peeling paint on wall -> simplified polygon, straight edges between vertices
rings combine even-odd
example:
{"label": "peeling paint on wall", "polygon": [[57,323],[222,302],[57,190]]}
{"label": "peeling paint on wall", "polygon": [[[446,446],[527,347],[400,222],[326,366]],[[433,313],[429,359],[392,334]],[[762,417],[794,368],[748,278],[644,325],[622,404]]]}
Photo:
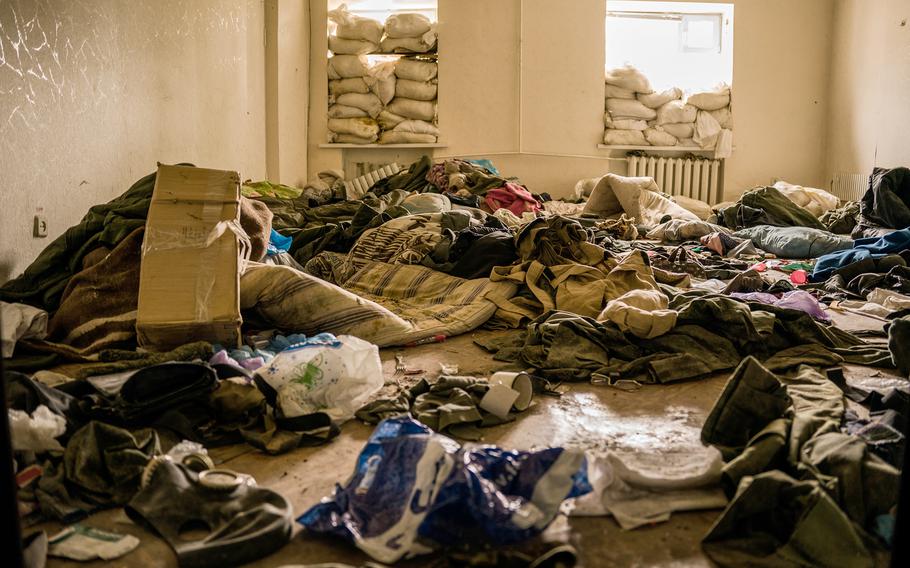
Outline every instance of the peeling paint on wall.
{"label": "peeling paint on wall", "polygon": [[[0,4],[0,282],[22,271],[46,244],[78,220],[92,204],[107,201],[126,190],[133,181],[154,170],[157,162],[189,161],[201,166],[238,169],[244,177],[263,177],[265,168],[263,7],[261,0],[102,0],[78,3],[69,0],[3,0]],[[49,240],[31,237],[32,216],[42,207],[50,228]]]}

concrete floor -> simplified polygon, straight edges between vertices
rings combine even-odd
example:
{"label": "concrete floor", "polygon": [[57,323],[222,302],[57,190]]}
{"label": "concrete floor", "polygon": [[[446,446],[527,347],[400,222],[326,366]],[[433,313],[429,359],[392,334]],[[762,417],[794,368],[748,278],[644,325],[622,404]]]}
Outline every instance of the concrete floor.
{"label": "concrete floor", "polygon": [[[512,423],[487,429],[483,442],[521,450],[556,445],[610,450],[632,454],[641,459],[684,460],[703,449],[698,439],[701,426],[730,373],[706,379],[662,386],[645,386],[633,392],[586,384],[570,384],[562,398],[536,397],[536,404]],[[571,541],[579,551],[582,566],[625,566],[696,567],[713,565],[700,550],[700,541],[720,510],[675,514],[668,523],[623,532],[611,518],[570,518]],[[245,445],[218,449],[212,453],[218,465],[253,475],[260,485],[278,491],[292,502],[296,515],[305,511],[347,478],[359,452],[373,428],[353,420],[343,426],[341,435],[327,446],[299,449],[280,456],[267,456]],[[431,378],[439,373],[439,363],[459,364],[459,374],[484,376],[509,366],[492,360],[489,354],[473,344],[471,338],[494,332],[480,331],[437,344],[404,349],[408,368],[423,369]],[[370,559],[345,542],[302,534],[298,531],[289,544],[252,566],[275,566],[329,562],[345,562],[358,565]],[[83,524],[135,535],[142,540],[138,549],[105,566],[177,566],[175,557],[164,541],[134,524],[119,510],[104,511],[87,519]],[[907,382],[882,371],[852,366],[847,368],[848,380],[865,383]],[[880,327],[881,322],[859,316],[845,315],[837,318],[842,327],[855,329]],[[394,390],[394,348],[382,352],[388,391]],[[401,565],[426,566],[429,560],[424,558]],[[49,566],[78,565],[49,558]],[[77,563],[81,566],[103,565],[99,563]],[[44,527],[53,532],[57,527],[51,524]]]}

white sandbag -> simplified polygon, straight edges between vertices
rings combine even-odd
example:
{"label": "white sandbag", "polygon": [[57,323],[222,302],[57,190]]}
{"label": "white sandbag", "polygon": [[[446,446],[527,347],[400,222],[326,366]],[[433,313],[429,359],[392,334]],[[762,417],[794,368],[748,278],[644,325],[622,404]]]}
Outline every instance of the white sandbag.
{"label": "white sandbag", "polygon": [[[373,66],[368,69],[368,74],[363,79],[373,94],[377,96],[383,105],[387,104],[395,97],[396,83],[396,77],[394,73],[395,69],[396,61],[388,61]],[[378,111],[377,114],[372,116],[378,116]]]}
{"label": "white sandbag", "polygon": [[679,138],[678,141],[677,146],[681,147],[690,148],[694,148],[698,146],[691,137],[689,138]]}
{"label": "white sandbag", "polygon": [[333,132],[329,132],[329,142],[341,144],[360,144],[362,145],[375,143],[378,137],[363,138],[361,137],[349,134],[338,134]]}
{"label": "white sandbag", "polygon": [[439,136],[439,131],[438,127],[429,122],[421,120],[405,120],[394,126],[394,131],[399,132],[407,132],[421,134],[427,134],[435,136]]}
{"label": "white sandbag", "polygon": [[387,110],[383,110],[376,119],[383,130],[390,130],[407,119],[405,117],[392,113]]}
{"label": "white sandbag", "polygon": [[437,136],[430,134],[426,134],[410,132],[396,131],[390,131],[382,132],[378,140],[378,144],[424,144],[435,143],[437,140]]}
{"label": "white sandbag", "polygon": [[649,144],[656,146],[675,146],[678,142],[677,138],[657,127],[658,128],[648,128],[644,131],[644,135]]}
{"label": "white sandbag", "polygon": [[711,148],[716,144],[717,138],[721,130],[720,125],[708,111],[698,110],[697,117],[693,139],[696,144],[702,148]]}
{"label": "white sandbag", "polygon": [[436,115],[436,103],[433,101],[421,101],[410,99],[396,97],[387,107],[388,111],[408,118],[421,120],[432,121]]}
{"label": "white sandbag", "polygon": [[428,52],[434,48],[436,44],[436,34],[425,34],[424,36],[412,38],[384,38],[381,43],[382,52],[387,53],[424,53]]}
{"label": "white sandbag", "polygon": [[368,66],[366,57],[362,55],[336,55],[328,59],[328,75],[329,79],[338,79],[358,77],[362,77],[367,74],[367,70]]}
{"label": "white sandbag", "polygon": [[367,139],[378,137],[379,127],[375,120],[368,118],[349,118],[345,119],[328,119],[328,129],[337,134],[349,134]]}
{"label": "white sandbag", "polygon": [[696,215],[700,220],[706,220],[714,213],[711,205],[701,200],[685,196],[680,195],[672,197],[672,201]]}
{"label": "white sandbag", "polygon": [[829,210],[838,207],[838,198],[834,195],[822,189],[791,184],[782,180],[777,182],[772,186],[791,201],[798,206],[805,209],[817,217]]}
{"label": "white sandbag", "polygon": [[604,136],[604,145],[627,145],[640,146],[649,145],[646,140],[642,131],[634,130],[624,130],[606,129]]}
{"label": "white sandbag", "polygon": [[336,96],[348,93],[358,93],[365,94],[369,92],[369,88],[361,77],[355,77],[355,78],[332,80],[329,81],[329,91],[330,95]]}
{"label": "white sandbag", "polygon": [[346,5],[342,4],[339,8],[328,12],[328,19],[335,24],[336,28],[334,34],[340,38],[358,40],[365,40],[379,45],[383,32],[383,24],[375,20],[355,15],[348,11]]}
{"label": "white sandbag", "polygon": [[625,65],[625,66],[606,71],[605,78],[605,83],[640,93],[649,93],[653,92],[650,84],[648,80],[641,72],[631,65]]}
{"label": "white sandbag", "polygon": [[640,93],[636,95],[637,99],[649,108],[656,109],[673,100],[681,99],[683,94],[681,89],[675,87],[658,92],[648,94]]}
{"label": "white sandbag", "polygon": [[609,113],[605,113],[604,119],[606,128],[621,130],[636,130],[643,131],[648,127],[648,123],[643,120],[631,119],[621,119],[613,120],[609,115]]}
{"label": "white sandbag", "polygon": [[433,24],[426,16],[415,13],[392,14],[386,19],[385,26],[385,31],[387,36],[391,38],[409,38],[418,37],[428,32],[433,28]]}
{"label": "white sandbag", "polygon": [[636,94],[634,91],[627,89],[608,84],[605,84],[605,98],[632,99],[636,99]]}
{"label": "white sandbag", "polygon": [[426,82],[434,79],[437,75],[438,70],[436,62],[413,59],[401,58],[396,66],[395,73],[398,78],[416,81]]}
{"label": "white sandbag", "polygon": [[375,94],[371,93],[364,94],[358,93],[347,93],[336,97],[336,104],[344,105],[362,109],[372,118],[377,117],[383,108],[382,101]]}
{"label": "white sandbag", "polygon": [[679,139],[691,138],[694,134],[694,123],[668,123],[660,126],[663,130]]}
{"label": "white sandbag", "polygon": [[657,120],[660,125],[671,123],[691,123],[696,121],[698,109],[696,107],[686,104],[680,100],[672,100],[661,106],[657,111]]}
{"label": "white sandbag", "polygon": [[693,94],[689,96],[687,102],[692,105],[702,110],[710,111],[720,109],[730,104],[730,87],[725,84],[721,84],[714,89]]}
{"label": "white sandbag", "polygon": [[621,99],[606,99],[606,105],[607,111],[614,120],[623,118],[648,120],[656,117],[656,111],[645,106],[637,100]]}
{"label": "white sandbag", "polygon": [[631,217],[636,218],[640,215],[639,206],[640,194],[646,192],[658,192],[659,188],[652,177],[628,177],[610,173],[598,179],[582,212],[605,218],[624,212]]}
{"label": "white sandbag", "polygon": [[718,135],[715,147],[715,159],[724,159],[728,158],[732,155],[733,137],[733,132],[729,129],[722,129]]}
{"label": "white sandbag", "polygon": [[664,217],[668,216],[672,219],[680,219],[694,221],[700,221],[696,215],[673,202],[659,193],[652,191],[641,191],[639,195],[639,213],[638,215],[639,223],[647,227],[653,227],[659,225]]}
{"label": "white sandbag", "polygon": [[364,110],[359,108],[338,104],[331,104],[328,109],[328,118],[348,118],[369,117],[368,113]]}
{"label": "white sandbag", "polygon": [[720,109],[709,111],[722,128],[727,129],[732,129],[733,124],[732,117],[732,113],[729,106],[726,106]]}
{"label": "white sandbag", "polygon": [[412,99],[429,101],[437,98],[438,85],[434,82],[423,82],[404,79],[398,79],[395,89],[395,95],[399,97]]}
{"label": "white sandbag", "polygon": [[365,40],[361,40],[340,38],[336,36],[329,36],[328,41],[329,50],[336,54],[346,54],[359,55],[373,53],[379,50],[379,45]]}

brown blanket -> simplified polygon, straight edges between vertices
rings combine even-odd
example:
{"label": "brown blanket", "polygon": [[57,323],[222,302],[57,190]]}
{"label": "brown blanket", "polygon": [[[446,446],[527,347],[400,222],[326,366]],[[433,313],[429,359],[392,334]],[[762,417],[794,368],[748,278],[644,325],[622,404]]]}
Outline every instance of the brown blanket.
{"label": "brown blanket", "polygon": [[59,308],[50,321],[48,327],[48,340],[69,345],[81,353],[88,354],[115,347],[132,347],[135,343],[135,329],[141,255],[144,227],[135,230],[106,255],[96,254],[97,249],[85,259],[96,259],[95,264],[89,266],[71,278],[64,291]]}

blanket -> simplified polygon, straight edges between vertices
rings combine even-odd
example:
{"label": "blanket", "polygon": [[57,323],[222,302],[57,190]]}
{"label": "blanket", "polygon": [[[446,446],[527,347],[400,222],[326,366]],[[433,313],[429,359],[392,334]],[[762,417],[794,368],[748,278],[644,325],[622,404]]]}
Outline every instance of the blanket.
{"label": "blanket", "polygon": [[69,345],[78,352],[86,355],[104,349],[119,347],[134,347],[136,335],[135,329],[142,247],[144,228],[137,228],[111,251],[96,263],[71,278],[62,296],[59,308],[49,322],[49,340]]}
{"label": "blanket", "polygon": [[891,229],[902,229],[910,227],[910,169],[902,167],[892,169],[882,168],[874,168],[873,172],[869,179],[869,187],[861,199],[859,221],[853,231],[854,238],[879,236]]}

